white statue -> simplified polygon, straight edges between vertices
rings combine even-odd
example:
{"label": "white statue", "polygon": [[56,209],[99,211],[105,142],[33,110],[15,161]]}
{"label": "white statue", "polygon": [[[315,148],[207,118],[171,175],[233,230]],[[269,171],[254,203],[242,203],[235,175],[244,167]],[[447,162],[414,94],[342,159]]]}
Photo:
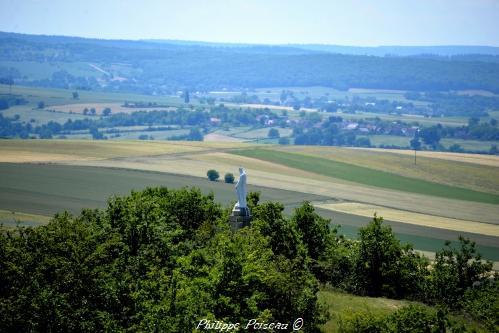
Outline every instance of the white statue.
{"label": "white statue", "polygon": [[237,194],[238,200],[238,201],[235,205],[234,209],[238,209],[237,208],[241,209],[246,209],[247,207],[246,194],[247,196],[247,177],[246,170],[240,166],[239,171],[240,173],[238,182],[235,186]]}

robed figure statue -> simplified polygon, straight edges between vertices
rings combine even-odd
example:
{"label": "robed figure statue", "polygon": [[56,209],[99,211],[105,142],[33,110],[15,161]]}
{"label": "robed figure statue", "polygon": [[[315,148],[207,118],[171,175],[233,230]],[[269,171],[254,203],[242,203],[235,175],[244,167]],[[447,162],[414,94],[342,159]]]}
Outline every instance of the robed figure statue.
{"label": "robed figure statue", "polygon": [[240,166],[239,171],[240,173],[238,182],[235,186],[237,194],[238,200],[234,208],[235,209],[239,208],[242,212],[243,211],[247,209],[247,203],[246,199],[247,193],[247,177],[246,170]]}
{"label": "robed figure statue", "polygon": [[235,185],[237,197],[238,200],[233,209],[230,218],[231,230],[237,230],[241,228],[250,226],[251,219],[252,219],[250,210],[247,205],[247,199],[246,201],[247,193],[247,177],[246,170],[240,166],[239,170],[240,174],[237,184]]}

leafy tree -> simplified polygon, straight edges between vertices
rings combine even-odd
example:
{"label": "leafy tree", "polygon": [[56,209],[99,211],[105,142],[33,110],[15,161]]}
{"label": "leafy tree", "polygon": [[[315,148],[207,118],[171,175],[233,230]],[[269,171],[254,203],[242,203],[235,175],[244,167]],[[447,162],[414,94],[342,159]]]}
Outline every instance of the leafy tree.
{"label": "leafy tree", "polygon": [[90,129],[90,134],[91,134],[93,139],[96,140],[100,140],[105,139],[105,138],[102,132],[101,132],[96,128],[95,127]]}
{"label": "leafy tree", "polygon": [[291,219],[296,225],[299,232],[300,232],[302,241],[306,247],[309,255],[313,260],[318,260],[322,253],[323,254],[331,241],[331,238],[329,226],[330,220],[324,219],[316,213],[314,207],[308,202],[304,202],[302,206],[295,209],[294,213]]}
{"label": "leafy tree", "polygon": [[109,116],[111,114],[112,110],[108,107],[107,107],[103,109],[102,114],[104,116]]}
{"label": "leafy tree", "polygon": [[45,108],[45,103],[43,101],[39,101],[37,105],[38,110],[39,109],[41,109]]}
{"label": "leafy tree", "polygon": [[188,104],[190,101],[189,91],[187,90],[185,90],[183,95],[184,101],[184,103]]}
{"label": "leafy tree", "polygon": [[287,137],[281,137],[280,139],[279,137],[278,143],[282,145],[286,145],[290,144],[290,139]]}
{"label": "leafy tree", "polygon": [[431,271],[427,293],[428,293],[428,300],[437,303],[442,303],[452,307],[460,307],[459,301],[468,289],[472,288],[474,285],[483,283],[487,278],[485,274],[492,269],[492,262],[488,261],[483,261],[481,256],[476,250],[475,243],[468,239],[459,236],[459,242],[458,247],[453,247],[449,241],[445,242],[446,247],[437,253],[433,267]]}
{"label": "leafy tree", "polygon": [[411,295],[420,295],[424,287],[423,283],[426,272],[427,260],[415,252],[410,245],[402,246],[393,233],[390,226],[383,224],[383,218],[375,215],[372,221],[366,226],[359,229],[359,243],[355,266],[353,289],[362,294],[377,296],[401,297]]}
{"label": "leafy tree", "polygon": [[268,135],[266,135],[270,138],[279,138],[280,136],[279,130],[275,128],[272,128],[268,131]]}
{"label": "leafy tree", "polygon": [[355,146],[362,147],[371,147],[371,142],[369,138],[365,137],[360,137],[355,140]]}
{"label": "leafy tree", "polygon": [[480,119],[477,117],[472,117],[468,119],[468,127],[473,127],[479,125]]}
{"label": "leafy tree", "polygon": [[420,136],[421,136],[425,144],[432,145],[430,146],[436,147],[438,144],[441,138],[441,134],[439,129],[436,125],[431,127],[423,128],[420,132]]}
{"label": "leafy tree", "polygon": [[201,132],[198,128],[192,128],[189,133],[186,139],[189,141],[203,141],[203,137],[204,138]]}
{"label": "leafy tree", "polygon": [[79,95],[78,91],[74,91],[73,93],[72,91],[72,98],[76,100],[79,99]]}
{"label": "leafy tree", "polygon": [[416,134],[412,140],[410,141],[410,145],[413,150],[420,150],[421,148],[421,142],[418,135]]}
{"label": "leafy tree", "polygon": [[9,108],[9,104],[7,100],[1,99],[0,100],[0,110],[4,110]]}
{"label": "leafy tree", "polygon": [[274,254],[283,256],[289,259],[294,259],[299,258],[303,261],[307,254],[306,249],[301,239],[301,236],[296,224],[293,220],[289,221],[284,218],[282,214],[284,208],[281,203],[267,202],[261,205],[255,205],[254,200],[250,206],[253,216],[253,220],[252,224],[255,229],[270,239],[270,245]]}
{"label": "leafy tree", "polygon": [[225,183],[229,183],[230,184],[234,183],[235,178],[233,174],[231,173],[226,173],[224,177],[224,179]]}
{"label": "leafy tree", "polygon": [[217,181],[218,177],[219,179],[219,174],[216,170],[212,169],[211,169],[207,171],[207,176],[210,181]]}

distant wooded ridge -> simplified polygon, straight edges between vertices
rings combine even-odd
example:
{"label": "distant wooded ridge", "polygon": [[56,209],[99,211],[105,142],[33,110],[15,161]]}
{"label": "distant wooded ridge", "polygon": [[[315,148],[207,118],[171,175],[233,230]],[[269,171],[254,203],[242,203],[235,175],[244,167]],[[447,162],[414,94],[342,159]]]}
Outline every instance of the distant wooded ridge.
{"label": "distant wooded ridge", "polygon": [[400,45],[368,46],[335,45],[329,44],[301,44],[297,43],[283,44],[262,44],[240,43],[229,43],[196,41],[175,40],[163,39],[144,39],[141,41],[156,43],[183,45],[193,45],[217,47],[230,47],[235,48],[244,47],[248,48],[252,47],[275,48],[287,49],[292,48],[301,50],[342,54],[359,55],[384,56],[416,56],[423,55],[446,56],[477,55],[499,55],[499,47],[492,46],[470,45],[443,45],[421,46],[404,46]]}
{"label": "distant wooded ridge", "polygon": [[[205,90],[227,88],[233,89],[300,86],[323,86],[344,90],[350,88],[396,89],[422,91],[439,91],[481,89],[499,93],[499,48],[484,46],[401,46],[359,47],[324,45],[261,45],[149,40],[111,40],[58,36],[29,35],[0,32],[0,77],[12,77],[15,83],[40,86],[130,91],[152,94],[185,89]],[[90,63],[100,66],[97,70],[84,63]],[[23,66],[28,61],[30,66]]]}

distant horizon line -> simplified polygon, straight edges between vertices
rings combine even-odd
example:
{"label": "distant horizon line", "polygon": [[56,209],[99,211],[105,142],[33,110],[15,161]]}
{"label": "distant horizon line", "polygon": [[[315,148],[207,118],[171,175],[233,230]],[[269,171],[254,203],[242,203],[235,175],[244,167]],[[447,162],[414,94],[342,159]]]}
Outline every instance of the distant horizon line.
{"label": "distant horizon line", "polygon": [[248,42],[219,41],[207,40],[159,38],[122,38],[94,37],[73,35],[57,34],[33,33],[6,31],[0,30],[0,33],[5,34],[22,35],[46,37],[58,37],[75,38],[91,40],[120,41],[145,42],[164,42],[181,43],[216,44],[240,46],[275,46],[282,47],[305,46],[323,46],[361,48],[371,49],[396,47],[407,48],[419,48],[452,47],[469,47],[492,48],[499,48],[499,45],[467,44],[433,44],[429,45],[421,44],[412,44],[408,45],[400,44],[364,45],[348,44],[320,43],[314,42],[308,43],[298,42],[276,43]]}

